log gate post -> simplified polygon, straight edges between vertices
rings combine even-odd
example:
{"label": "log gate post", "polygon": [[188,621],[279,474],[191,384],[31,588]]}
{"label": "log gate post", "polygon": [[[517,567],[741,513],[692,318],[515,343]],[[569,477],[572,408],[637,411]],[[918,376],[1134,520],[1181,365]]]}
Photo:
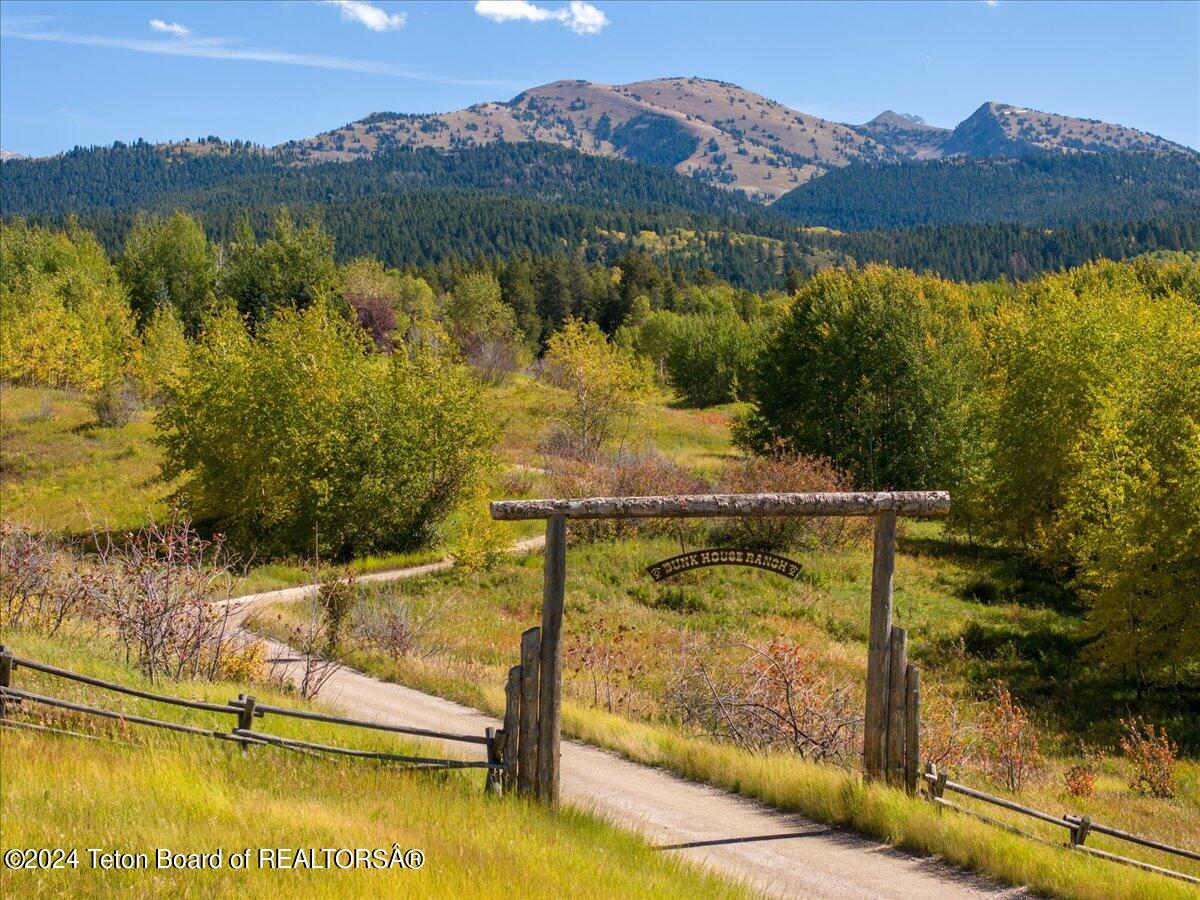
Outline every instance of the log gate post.
{"label": "log gate post", "polygon": [[517,754],[517,788],[520,795],[537,796],[537,781],[539,694],[540,681],[539,674],[541,647],[541,628],[535,627],[525,631],[521,636],[520,694],[518,731],[519,739]]}
{"label": "log gate post", "polygon": [[883,778],[885,768],[887,721],[887,702],[889,686],[889,652],[893,613],[893,583],[897,517],[894,510],[878,514],[875,521],[873,557],[864,733],[864,774],[868,779],[877,780]]}
{"label": "log gate post", "polygon": [[538,741],[538,798],[552,807],[557,807],[559,802],[559,768],[560,754],[562,659],[561,651],[565,588],[566,518],[559,513],[548,517],[546,530],[543,609],[542,614],[540,707]]}
{"label": "log gate post", "polygon": [[506,705],[502,731],[504,735],[502,792],[508,794],[516,790],[518,758],[521,666],[510,667],[505,688]]}

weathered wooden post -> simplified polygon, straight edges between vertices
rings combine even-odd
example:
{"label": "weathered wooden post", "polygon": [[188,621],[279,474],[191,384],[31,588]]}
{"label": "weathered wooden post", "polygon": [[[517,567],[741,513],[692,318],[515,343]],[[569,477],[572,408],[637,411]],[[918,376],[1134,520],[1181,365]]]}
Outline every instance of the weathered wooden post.
{"label": "weathered wooden post", "polygon": [[545,550],[544,591],[542,618],[538,750],[538,798],[553,807],[557,807],[559,800],[562,659],[561,650],[566,571],[566,517],[558,512],[547,519]]}
{"label": "weathered wooden post", "polygon": [[1070,844],[1073,850],[1084,844],[1091,829],[1092,823],[1089,817],[1085,815],[1075,820],[1070,830]]}
{"label": "weathered wooden post", "polygon": [[[6,647],[0,644],[0,688],[6,689],[11,686],[11,675],[13,667],[13,656],[11,651]],[[3,695],[0,695],[0,719],[4,718],[6,714],[6,701]]]}
{"label": "weathered wooden post", "polygon": [[910,663],[907,668],[907,681],[905,719],[906,723],[904,780],[906,793],[910,796],[916,796],[919,774],[920,752],[920,670]]}
{"label": "weathered wooden post", "polygon": [[[255,697],[243,694],[239,694],[240,708],[238,719],[238,727],[239,731],[252,731],[256,703]],[[241,745],[242,752],[246,752],[250,742],[242,740]]]}
{"label": "weathered wooden post", "polygon": [[907,634],[905,629],[893,626],[889,643],[886,760],[886,783],[894,787],[901,787],[904,783],[904,759],[906,728],[905,724],[907,663]]}
{"label": "weathered wooden post", "polygon": [[504,736],[498,736],[495,727],[485,727],[486,751],[486,758],[489,766],[485,780],[485,793],[502,794],[501,780],[502,778],[501,771],[494,767],[500,763],[500,746]]}
{"label": "weathered wooden post", "polygon": [[867,778],[878,780],[884,776],[885,760],[889,644],[892,625],[893,585],[897,513],[893,508],[877,514],[875,524],[867,676],[867,688],[864,733],[864,773]]}
{"label": "weathered wooden post", "polygon": [[519,741],[517,755],[518,766],[517,783],[519,793],[529,796],[536,795],[539,730],[538,724],[541,639],[541,627],[534,627],[525,631],[521,638],[521,660],[519,722]]}
{"label": "weathered wooden post", "polygon": [[509,669],[505,690],[506,701],[503,728],[504,737],[503,756],[504,771],[502,782],[504,794],[516,789],[518,760],[520,691],[521,666],[517,665]]}

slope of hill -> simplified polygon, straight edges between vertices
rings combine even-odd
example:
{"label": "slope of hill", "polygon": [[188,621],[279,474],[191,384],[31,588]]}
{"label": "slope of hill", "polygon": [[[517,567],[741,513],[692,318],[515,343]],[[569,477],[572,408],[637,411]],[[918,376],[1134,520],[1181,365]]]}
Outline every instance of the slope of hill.
{"label": "slope of hill", "polygon": [[918,116],[886,110],[868,122],[857,126],[856,130],[871,137],[897,156],[906,159],[920,159],[933,158],[940,155],[940,146],[950,134],[951,130],[930,125]]}
{"label": "slope of hill", "polygon": [[1195,151],[1157,136],[1124,126],[1045,112],[988,101],[956,127],[938,150],[941,156],[1014,157],[1041,150],[1050,151],[1108,153],[1119,152],[1179,153],[1195,157]]}
{"label": "slope of hill", "polygon": [[1200,158],[1178,154],[1119,153],[1109,154],[1066,154],[1037,151],[1015,159],[988,159],[956,158],[899,164],[845,167],[801,186],[777,201],[772,207],[806,224],[849,230],[957,223],[1008,222],[1055,226],[1073,222],[1117,222],[1185,212],[1200,216]]}
{"label": "slope of hill", "polygon": [[561,144],[590,154],[616,157],[669,168],[704,181],[738,189],[768,201],[812,177],[855,160],[881,160],[889,154],[880,144],[849,127],[804,114],[729,83],[696,78],[666,78],[613,86],[577,80],[558,81],[528,90],[506,103],[484,103],[451,113],[422,115],[378,113],[329,132],[282,146],[305,160],[350,160],[397,146],[426,147],[447,150],[504,142],[538,141]]}
{"label": "slope of hill", "polygon": [[[952,131],[929,125],[918,117],[888,110],[861,126],[843,125],[806,114],[730,83],[682,76],[615,85],[567,79],[529,89],[510,101],[477,104],[462,110],[438,114],[374,113],[342,127],[270,148],[206,138],[151,147],[142,142],[87,149],[38,160],[7,159],[2,172],[7,189],[26,195],[20,181],[39,178],[54,182],[55,200],[35,209],[27,203],[6,201],[5,208],[34,211],[114,205],[111,165],[127,165],[126,151],[142,149],[139,196],[214,184],[229,177],[266,171],[277,165],[293,166],[372,159],[401,148],[446,152],[535,143],[559,145],[591,157],[606,157],[662,169],[770,203],[802,184],[852,164],[898,162],[955,156],[1016,158],[1032,152],[1142,152],[1197,157],[1193,150],[1132,128],[987,102]],[[522,174],[517,171],[503,188],[507,191],[521,188]],[[59,183],[64,170],[74,167],[78,178]],[[44,167],[34,176],[30,165]]]}
{"label": "slope of hill", "polygon": [[918,117],[887,111],[860,126],[843,125],[803,113],[733,84],[695,77],[655,79],[618,86],[575,80],[558,81],[528,90],[506,103],[486,103],[443,114],[378,113],[314,137],[281,145],[276,151],[295,154],[300,161],[348,161],[399,146],[452,150],[505,142],[539,141],[564,145],[588,154],[614,157],[665,168],[769,202],[797,186],[853,163],[930,159],[948,156],[1014,157],[1037,151],[1138,152],[1196,155],[1190,149],[1133,128],[988,102],[952,131],[929,125]]}
{"label": "slope of hill", "polygon": [[694,215],[774,218],[774,214],[739,194],[719,190],[656,167],[637,166],[621,160],[600,158],[544,143],[503,144],[447,153],[433,150],[390,150],[346,164],[333,163],[299,166],[280,154],[264,154],[256,148],[221,144],[217,151],[209,140],[206,153],[179,152],[179,145],[157,146],[142,142],[109,148],[79,149],[50,159],[10,161],[0,169],[4,188],[0,206],[2,215],[80,212],[92,209],[152,208],[162,205],[201,209],[223,204],[304,204],[443,189],[484,190],[586,206],[617,206],[646,210],[678,209]]}

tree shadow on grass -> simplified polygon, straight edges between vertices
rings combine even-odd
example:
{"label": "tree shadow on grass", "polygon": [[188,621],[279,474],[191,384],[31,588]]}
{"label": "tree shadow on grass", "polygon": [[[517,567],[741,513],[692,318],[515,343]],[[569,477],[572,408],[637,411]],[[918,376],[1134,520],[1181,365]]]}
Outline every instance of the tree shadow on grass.
{"label": "tree shadow on grass", "polygon": [[1068,616],[1079,616],[1085,611],[1077,590],[1070,584],[1068,576],[1060,576],[1033,561],[1024,552],[989,544],[976,544],[944,537],[903,536],[898,538],[898,549],[900,553],[946,561],[971,572],[959,590],[960,599],[988,605],[1014,604],[1031,609],[1048,609]]}

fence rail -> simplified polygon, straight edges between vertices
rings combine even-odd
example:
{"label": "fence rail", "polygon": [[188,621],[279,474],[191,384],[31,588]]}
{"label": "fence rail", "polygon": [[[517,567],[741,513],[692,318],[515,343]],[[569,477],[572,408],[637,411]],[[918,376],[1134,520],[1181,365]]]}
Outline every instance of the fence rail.
{"label": "fence rail", "polygon": [[1101,834],[1179,857],[1200,861],[1200,853],[1149,839],[1095,822],[1086,816],[1065,815],[1060,817],[951,781],[931,763],[927,767],[924,775],[930,800],[940,807],[950,809],[973,817],[1023,837],[1044,840],[1017,827],[944,798],[943,794],[948,791],[1015,812],[1048,824],[1066,829],[1069,833],[1065,846],[1069,849],[1199,885],[1200,878],[1121,855],[1085,845],[1086,838],[1092,833]]}
{"label": "fence rail", "polygon": [[[406,768],[422,770],[479,768],[488,770],[488,790],[498,790],[501,782],[496,773],[504,770],[502,747],[504,732],[484,735],[455,734],[404,726],[398,726],[290,708],[257,703],[254,697],[244,695],[223,705],[168,696],[126,686],[14,655],[6,648],[0,647],[0,723],[18,727],[29,724],[6,719],[9,704],[25,701],[88,715],[240,744],[244,749],[251,745],[272,746],[300,752],[336,755],[404,763]],[[465,760],[417,756],[341,747],[284,737],[253,729],[253,721],[268,715],[294,718],[330,724],[486,746],[487,752],[485,760]],[[12,686],[13,672],[21,668],[154,702],[237,717],[232,730],[211,729],[108,709],[33,692]]]}

